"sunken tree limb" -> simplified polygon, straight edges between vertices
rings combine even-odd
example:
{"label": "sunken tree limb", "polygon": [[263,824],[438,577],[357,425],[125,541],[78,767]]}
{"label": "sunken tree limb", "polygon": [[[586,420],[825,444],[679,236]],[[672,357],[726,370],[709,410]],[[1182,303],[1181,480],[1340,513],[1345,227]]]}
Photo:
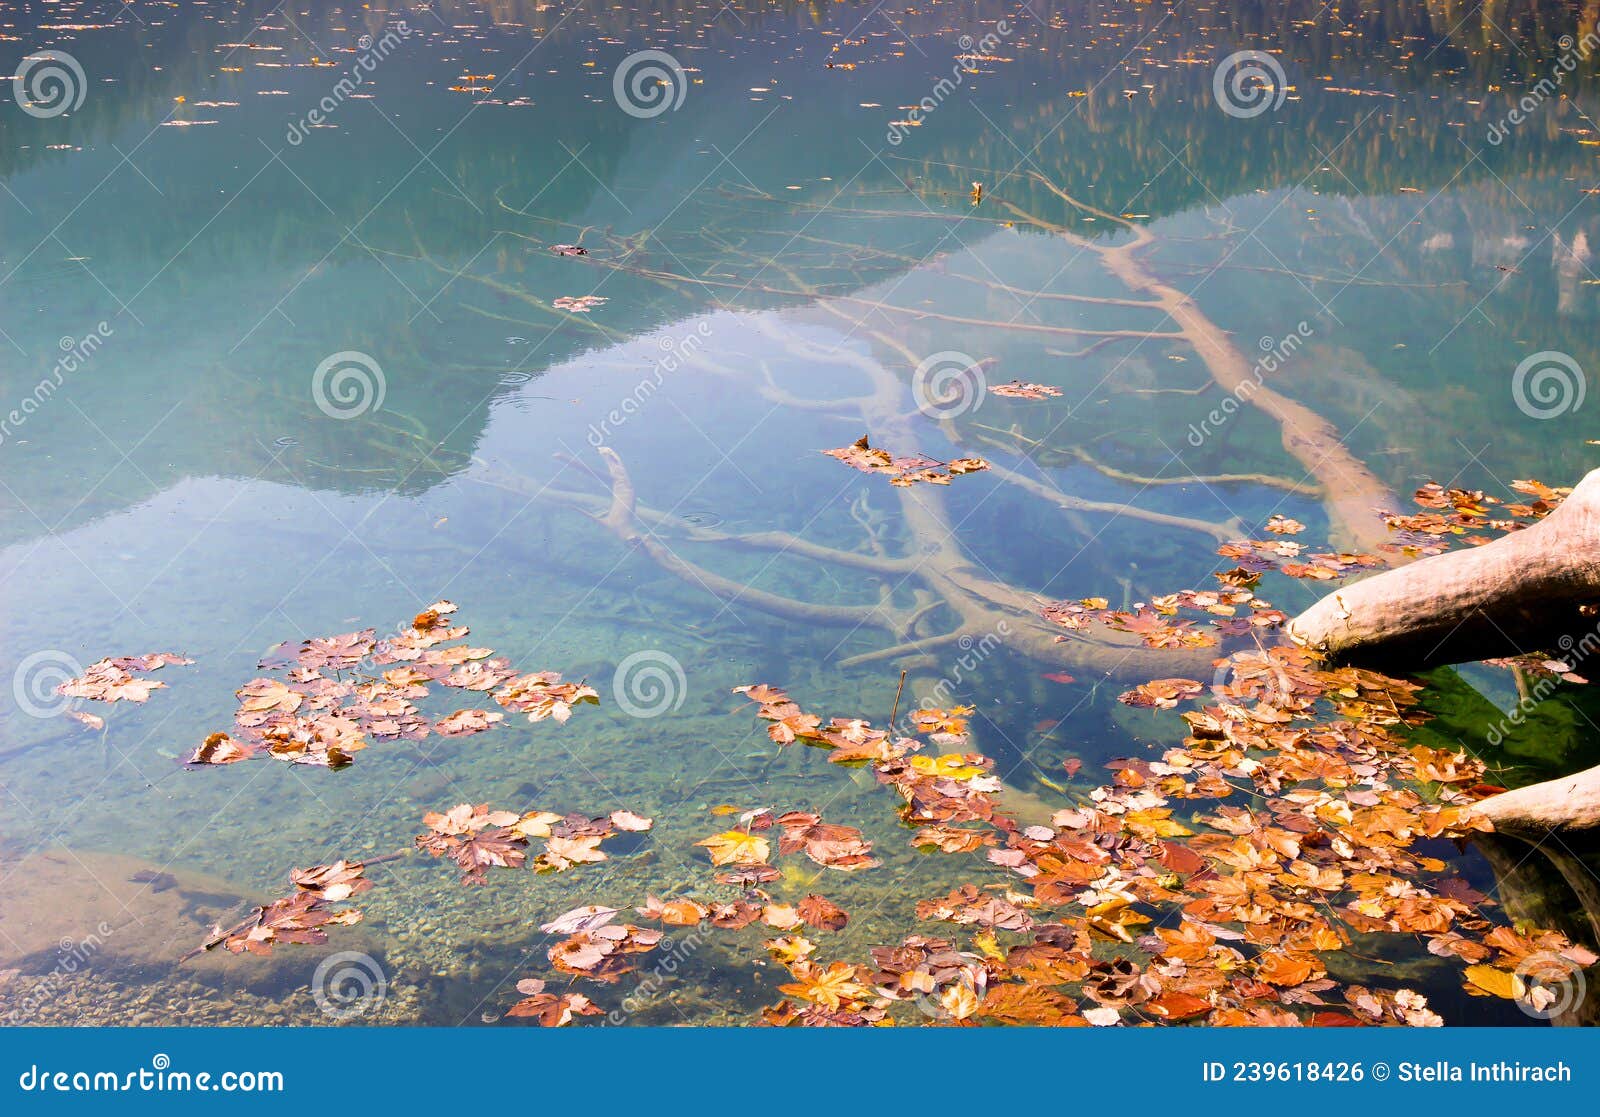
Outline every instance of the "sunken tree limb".
{"label": "sunken tree limb", "polygon": [[1600,647],[1597,618],[1583,614],[1582,607],[1600,602],[1600,472],[1590,472],[1566,500],[1544,520],[1479,547],[1434,556],[1379,574],[1329,594],[1292,621],[1288,630],[1294,641],[1338,660],[1416,671],[1434,666],[1537,651],[1588,654]]}

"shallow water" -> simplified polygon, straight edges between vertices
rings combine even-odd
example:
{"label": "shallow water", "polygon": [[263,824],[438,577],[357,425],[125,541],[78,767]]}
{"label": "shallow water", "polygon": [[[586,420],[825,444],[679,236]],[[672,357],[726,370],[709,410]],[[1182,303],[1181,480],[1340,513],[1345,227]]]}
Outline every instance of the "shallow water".
{"label": "shallow water", "polygon": [[[1589,61],[1498,138],[1509,111],[1595,24],[1581,4],[1519,4],[1491,19],[1470,4],[1254,5],[1083,3],[550,5],[505,1],[389,9],[321,4],[6,5],[0,57],[67,51],[81,68],[81,104],[64,114],[0,104],[0,401],[19,409],[0,433],[0,673],[17,683],[0,709],[0,913],[34,920],[35,940],[0,942],[8,1017],[31,1022],[321,1020],[308,986],[323,949],[175,969],[173,959],[248,896],[275,895],[291,867],[405,848],[425,812],[466,801],[597,814],[624,806],[658,821],[635,851],[560,877],[503,874],[476,891],[421,856],[385,869],[348,944],[381,958],[390,988],[370,1020],[476,1024],[505,1010],[515,981],[545,967],[540,921],[581,903],[629,904],[706,887],[710,874],[691,843],[721,827],[708,807],[817,807],[876,838],[883,868],[817,884],[853,913],[840,952],[894,940],[917,925],[904,899],[938,895],[966,875],[906,848],[883,792],[797,749],[776,754],[731,687],[769,681],[820,714],[887,716],[901,663],[838,664],[895,642],[877,626],[819,627],[673,574],[597,522],[608,498],[600,444],[614,448],[680,555],[725,578],[805,603],[877,603],[877,574],[700,535],[784,531],[845,552],[919,554],[953,536],[975,569],[1043,600],[1102,594],[1116,605],[1211,581],[1217,540],[1288,514],[1320,545],[1329,519],[1269,417],[1229,407],[1184,339],[1094,334],[1172,330],[1146,308],[1082,300],[1130,298],[1089,248],[1128,237],[1117,216],[1153,231],[1149,270],[1182,289],[1253,358],[1297,339],[1269,383],[1322,415],[1401,498],[1426,479],[1499,493],[1516,477],[1570,484],[1595,462],[1577,379],[1520,389],[1513,370],[1539,352],[1598,368],[1590,230],[1600,224]],[[232,718],[234,691],[281,640],[397,624],[441,596],[459,602],[475,644],[597,686],[603,699],[564,727],[511,720],[488,736],[375,744],[342,773],[264,763],[186,772],[176,760]],[[1091,787],[1103,762],[1174,738],[1176,724],[1117,705],[1121,681],[1042,661],[978,628],[916,662],[906,698],[972,702],[977,741],[1013,788],[1046,798],[1072,757]],[[929,537],[895,489],[822,456],[890,414],[916,450],[942,460],[973,453],[1099,507],[1066,511],[989,473],[960,477],[943,495],[948,532]],[[631,998],[618,1022],[735,1021],[774,997],[751,932],[691,935],[675,973]],[[27,696],[53,666],[160,649],[192,656],[144,706],[109,706],[105,735],[86,733]],[[978,394],[941,416],[910,390],[916,365],[949,351],[983,362],[988,382],[1039,381],[1063,392],[1042,402]],[[1286,95],[1259,115],[1224,111],[1212,86],[1218,61],[1246,49],[1274,52]],[[1398,972],[1453,1023],[1525,1022],[1423,959]],[[639,652],[677,669],[661,716],[632,717],[616,699],[618,664]],[[613,91],[617,67],[645,48],[673,55],[672,85]],[[888,413],[856,405],[882,368],[902,386]],[[1291,582],[1268,594],[1291,613],[1319,589]],[[144,869],[180,874],[181,888],[123,887]],[[1497,701],[1513,697],[1502,675],[1468,672]],[[556,312],[552,299],[603,297],[584,315]],[[1470,853],[1461,871],[1485,890],[1494,876]],[[1098,218],[1050,193],[1046,181],[1104,211]],[[921,604],[910,581],[890,586],[898,606]],[[1156,524],[1105,504],[1188,519]]]}

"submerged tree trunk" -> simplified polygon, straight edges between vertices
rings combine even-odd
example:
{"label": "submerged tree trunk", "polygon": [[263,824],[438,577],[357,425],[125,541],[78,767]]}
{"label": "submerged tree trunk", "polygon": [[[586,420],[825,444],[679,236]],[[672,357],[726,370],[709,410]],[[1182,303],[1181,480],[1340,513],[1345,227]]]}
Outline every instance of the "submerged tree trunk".
{"label": "submerged tree trunk", "polygon": [[1337,659],[1413,671],[1440,665],[1543,650],[1581,659],[1600,649],[1600,618],[1586,615],[1582,607],[1600,601],[1600,470],[1589,473],[1561,506],[1542,521],[1482,546],[1430,557],[1330,593],[1291,622],[1288,631],[1296,642]]}

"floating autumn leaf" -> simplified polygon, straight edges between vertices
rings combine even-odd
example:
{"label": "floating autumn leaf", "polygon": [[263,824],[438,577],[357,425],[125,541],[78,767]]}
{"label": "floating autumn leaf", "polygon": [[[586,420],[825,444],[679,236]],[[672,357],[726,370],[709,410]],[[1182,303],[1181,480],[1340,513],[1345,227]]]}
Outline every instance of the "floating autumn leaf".
{"label": "floating autumn leaf", "polygon": [[565,310],[575,313],[589,313],[593,308],[609,301],[607,297],[592,295],[578,296],[568,296],[558,297],[552,301],[552,306],[558,309]]}
{"label": "floating autumn leaf", "polygon": [[255,750],[252,746],[238,742],[223,732],[210,734],[201,745],[184,761],[191,765],[226,765],[250,759],[255,755]]}
{"label": "floating autumn leaf", "polygon": [[96,731],[103,729],[105,725],[104,718],[90,713],[74,710],[66,710],[66,715],[84,726],[87,730]]}
{"label": "floating autumn leaf", "polygon": [[279,680],[260,678],[248,682],[235,693],[239,699],[241,711],[252,713],[275,711],[294,713],[305,700],[305,696]]}
{"label": "floating autumn leaf", "polygon": [[482,884],[489,867],[518,867],[525,863],[528,837],[511,827],[522,818],[514,812],[490,810],[487,804],[459,804],[445,813],[429,812],[422,820],[430,831],[415,838],[417,847],[437,857],[452,859],[463,870],[463,884]]}
{"label": "floating autumn leaf", "polygon": [[315,669],[328,668],[338,671],[354,668],[375,651],[375,629],[367,629],[357,632],[351,632],[328,637],[314,637],[304,641],[297,658],[302,667]]}
{"label": "floating autumn leaf", "polygon": [[537,672],[510,680],[493,695],[495,701],[507,709],[528,714],[530,721],[536,722],[549,718],[564,724],[570,717],[574,706],[582,704],[598,704],[598,694],[592,687],[579,683],[563,683],[558,672]]}
{"label": "floating autumn leaf", "polygon": [[765,925],[775,930],[784,931],[794,930],[802,925],[803,921],[796,906],[787,904],[768,903],[761,910],[760,918]]}
{"label": "floating autumn leaf", "polygon": [[581,836],[573,838],[552,836],[547,841],[544,849],[536,860],[536,866],[540,872],[561,872],[580,864],[604,862],[608,856],[598,848],[602,839],[597,836]]}
{"label": "floating autumn leaf", "polygon": [[609,816],[611,823],[618,831],[633,832],[645,832],[650,830],[654,824],[652,819],[643,817],[625,809],[620,809],[612,812]]}
{"label": "floating autumn leaf", "polygon": [[61,695],[111,703],[123,700],[144,704],[154,689],[164,688],[166,684],[158,680],[136,678],[134,674],[154,671],[168,665],[189,665],[193,660],[169,653],[152,653],[147,655],[106,658],[89,665],[81,675],[58,685],[56,691]]}
{"label": "floating autumn leaf", "polygon": [[1204,688],[1198,681],[1174,678],[1153,680],[1117,696],[1119,701],[1131,706],[1146,708],[1170,709],[1176,707],[1180,701],[1199,695]]}
{"label": "floating autumn leaf", "polygon": [[629,956],[653,950],[662,937],[662,931],[627,925],[608,924],[591,929],[579,931],[549,948],[548,955],[555,968],[563,972],[605,983],[614,983],[636,967]]}
{"label": "floating autumn leaf", "polygon": [[1032,383],[1024,383],[1018,379],[1005,384],[989,386],[988,391],[996,396],[1034,400],[1062,396],[1061,390],[1047,385]]}
{"label": "floating autumn leaf", "polygon": [[695,843],[696,845],[707,849],[713,864],[718,866],[729,865],[754,866],[768,862],[771,852],[771,845],[765,837],[740,830],[730,830]]}
{"label": "floating autumn leaf", "polygon": [[1006,1024],[1040,1026],[1083,1026],[1088,1023],[1078,1012],[1078,1003],[1066,995],[1046,987],[1007,983],[991,986],[977,1009],[978,1016]]}
{"label": "floating autumn leaf", "polygon": [[795,906],[800,917],[805,924],[817,930],[834,931],[842,930],[848,923],[848,914],[833,902],[817,894],[809,894]]}
{"label": "floating autumn leaf", "polygon": [[860,830],[843,825],[823,823],[819,816],[808,812],[790,811],[775,820],[782,830],[779,846],[779,854],[788,854],[803,850],[810,859],[819,865],[846,871],[853,871],[874,867],[881,862],[870,856],[871,844],[863,839]]}
{"label": "floating autumn leaf", "polygon": [[988,469],[988,462],[979,458],[962,458],[946,463],[924,456],[894,457],[884,450],[870,446],[867,434],[849,446],[821,451],[861,472],[886,474],[890,476],[891,484],[904,487],[917,483],[949,485],[951,477]]}
{"label": "floating autumn leaf", "polygon": [[580,257],[588,255],[587,250],[581,246],[568,244],[557,244],[550,246],[550,251],[557,256],[572,257]]}
{"label": "floating autumn leaf", "polygon": [[658,921],[669,926],[695,926],[709,915],[709,909],[692,900],[662,901],[653,894],[649,894],[645,905],[634,909],[642,918]]}
{"label": "floating autumn leaf", "polygon": [[825,967],[806,961],[798,961],[789,968],[795,981],[778,986],[780,992],[833,1009],[839,1009],[849,1004],[871,999],[873,990],[862,982],[865,975],[860,967],[837,961]]}
{"label": "floating autumn leaf", "polygon": [[340,860],[328,864],[292,870],[289,881],[298,889],[315,894],[330,902],[342,901],[373,888],[373,882],[365,877],[366,864],[360,861]]}
{"label": "floating autumn leaf", "polygon": [[504,715],[498,712],[493,712],[476,709],[461,709],[435,723],[434,731],[444,736],[456,736],[486,731],[502,720]]}
{"label": "floating autumn leaf", "polygon": [[1305,530],[1305,525],[1294,519],[1278,514],[1274,514],[1265,526],[1265,530],[1274,534],[1284,535],[1297,534]]}
{"label": "floating autumn leaf", "polygon": [[603,1012],[584,995],[570,992],[552,993],[545,991],[546,982],[536,979],[522,979],[515,987],[524,997],[507,1009],[505,1015],[509,1017],[530,1018],[536,1025],[546,1027],[561,1027],[570,1024],[575,1015],[598,1016]]}
{"label": "floating autumn leaf", "polygon": [[574,909],[540,926],[540,930],[548,934],[570,934],[603,926],[612,921],[620,910],[595,904]]}

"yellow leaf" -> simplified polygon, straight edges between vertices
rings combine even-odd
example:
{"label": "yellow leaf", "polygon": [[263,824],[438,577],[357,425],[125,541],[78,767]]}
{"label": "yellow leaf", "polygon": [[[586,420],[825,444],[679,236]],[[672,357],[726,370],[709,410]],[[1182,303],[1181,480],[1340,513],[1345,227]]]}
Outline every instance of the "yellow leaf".
{"label": "yellow leaf", "polygon": [[1477,991],[1505,999],[1518,1000],[1526,995],[1526,986],[1516,974],[1486,965],[1474,965],[1467,968],[1464,973],[1469,985],[1469,992]]}
{"label": "yellow leaf", "polygon": [[744,865],[765,864],[770,856],[770,844],[765,838],[739,830],[731,830],[698,842],[697,846],[707,848],[713,863],[719,866],[731,864]]}
{"label": "yellow leaf", "polygon": [[911,758],[911,767],[921,774],[958,780],[967,780],[984,774],[985,768],[968,764],[964,755],[951,753],[937,757],[915,756]]}

